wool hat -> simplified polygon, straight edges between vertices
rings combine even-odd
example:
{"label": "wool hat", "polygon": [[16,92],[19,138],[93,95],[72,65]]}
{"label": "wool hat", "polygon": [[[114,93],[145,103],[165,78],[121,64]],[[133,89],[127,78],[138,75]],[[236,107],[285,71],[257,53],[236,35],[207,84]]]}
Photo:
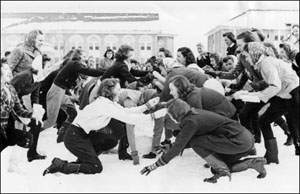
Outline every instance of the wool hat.
{"label": "wool hat", "polygon": [[189,104],[188,104],[184,101],[178,98],[169,102],[167,106],[168,108],[168,112],[172,118],[176,120],[177,122],[181,122],[183,118],[187,113],[191,111],[191,108]]}

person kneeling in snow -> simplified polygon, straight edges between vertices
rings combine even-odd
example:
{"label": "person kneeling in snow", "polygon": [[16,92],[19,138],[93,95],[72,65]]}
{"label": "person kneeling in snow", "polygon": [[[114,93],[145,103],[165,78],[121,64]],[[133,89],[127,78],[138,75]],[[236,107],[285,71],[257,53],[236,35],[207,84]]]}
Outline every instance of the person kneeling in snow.
{"label": "person kneeling in snow", "polygon": [[[94,133],[110,125],[111,121],[114,123],[118,120],[125,123],[133,125],[150,122],[154,124],[154,119],[164,117],[167,112],[166,108],[159,110],[154,113],[146,115],[144,112],[154,106],[159,102],[159,98],[155,98],[149,101],[145,105],[129,108],[125,108],[118,104],[118,100],[121,87],[118,79],[113,78],[109,78],[102,81],[98,92],[98,96],[95,101],[85,107],[83,110],[79,111],[77,116],[66,132],[64,142],[67,149],[73,154],[78,157],[77,162],[70,163],[58,158],[54,158],[51,165],[44,171],[43,175],[59,172],[66,174],[78,173],[91,174],[101,173],[103,169],[101,162],[98,157],[101,152],[106,151],[116,146],[117,142],[113,135],[107,135],[107,137],[102,133]],[[119,129],[119,132],[125,128],[113,123],[112,125],[115,130]]]}
{"label": "person kneeling in snow", "polygon": [[139,173],[147,175],[158,167],[165,165],[181,152],[185,147],[188,142],[193,150],[199,155],[211,166],[211,170],[214,175],[213,177],[204,179],[204,182],[216,183],[218,178],[227,175],[231,181],[231,172],[239,172],[251,168],[256,170],[259,174],[256,178],[264,178],[266,175],[266,169],[263,167],[266,161],[263,157],[251,158],[240,160],[241,157],[247,156],[254,144],[254,140],[250,132],[236,121],[212,112],[204,110],[191,108],[188,104],[180,99],[176,99],[168,103],[168,113],[173,120],[180,123],[180,128],[181,130],[176,139],[174,144],[171,149],[156,162],[149,166],[147,166]]}

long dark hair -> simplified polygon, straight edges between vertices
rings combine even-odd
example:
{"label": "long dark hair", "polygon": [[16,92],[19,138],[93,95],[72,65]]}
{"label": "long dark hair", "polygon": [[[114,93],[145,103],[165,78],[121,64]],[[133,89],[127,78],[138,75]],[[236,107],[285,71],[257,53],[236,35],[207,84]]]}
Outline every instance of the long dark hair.
{"label": "long dark hair", "polygon": [[107,49],[105,53],[104,52],[104,57],[107,58],[107,54],[108,52],[112,52],[112,56],[111,60],[113,60],[115,56],[115,54],[113,50],[111,49]]}
{"label": "long dark hair", "polygon": [[177,52],[181,52],[181,54],[185,57],[186,61],[186,66],[187,66],[193,63],[197,63],[196,62],[194,55],[190,49],[186,47],[182,47],[178,49]]}
{"label": "long dark hair", "polygon": [[101,83],[99,89],[97,93],[97,97],[101,96],[109,99],[110,99],[112,102],[115,97],[115,93],[114,95],[113,91],[116,85],[120,83],[119,80],[120,79],[114,78],[106,78],[108,79],[104,79]]}
{"label": "long dark hair", "polygon": [[134,50],[131,46],[127,45],[121,45],[120,47],[115,54],[115,57],[117,61],[122,61],[127,59],[128,57],[128,55],[129,51],[133,51]]}
{"label": "long dark hair", "polygon": [[229,40],[235,44],[236,44],[236,40],[234,34],[231,32],[227,32],[223,34],[223,37],[227,37]]}
{"label": "long dark hair", "polygon": [[185,101],[186,101],[188,95],[194,90],[195,86],[194,84],[190,83],[190,82],[185,76],[179,75],[177,75],[173,77],[169,80],[169,83],[173,83],[174,85],[177,89],[178,94],[179,98]]}

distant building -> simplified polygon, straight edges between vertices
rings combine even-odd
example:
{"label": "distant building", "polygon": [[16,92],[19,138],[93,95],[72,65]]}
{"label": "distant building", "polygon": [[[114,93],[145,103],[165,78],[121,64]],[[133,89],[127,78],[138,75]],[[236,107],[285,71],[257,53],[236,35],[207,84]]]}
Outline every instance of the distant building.
{"label": "distant building", "polygon": [[11,50],[19,43],[23,40],[25,34],[34,29],[39,29],[43,31],[45,35],[45,40],[48,44],[48,51],[52,44],[53,49],[51,57],[56,61],[60,60],[71,48],[81,48],[87,51],[89,55],[93,55],[98,63],[108,47],[116,51],[121,44],[130,44],[134,49],[134,58],[143,63],[149,58],[157,53],[160,47],[164,47],[170,50],[174,50],[174,34],[163,32],[161,29],[159,14],[155,13],[66,13],[1,13],[1,19],[6,25],[1,30],[1,54],[7,50]]}
{"label": "distant building", "polygon": [[226,50],[227,46],[224,41],[223,34],[226,32],[233,32],[236,36],[243,31],[247,30],[251,30],[251,28],[257,28],[263,31],[266,37],[267,41],[273,42],[277,46],[282,40],[286,39],[291,32],[291,28],[292,24],[299,24],[299,10],[272,10],[250,9],[229,20],[226,25],[219,25],[214,28],[205,34],[208,38],[208,46],[207,50],[210,52],[216,52],[226,55]]}

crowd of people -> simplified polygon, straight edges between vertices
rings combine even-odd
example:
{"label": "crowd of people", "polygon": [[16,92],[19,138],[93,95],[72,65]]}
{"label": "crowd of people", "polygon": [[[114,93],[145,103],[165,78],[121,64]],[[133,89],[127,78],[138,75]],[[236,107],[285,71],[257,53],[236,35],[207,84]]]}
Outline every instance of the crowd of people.
{"label": "crowd of people", "polygon": [[[49,70],[52,59],[40,50],[45,37],[41,30],[34,30],[26,35],[24,43],[20,44],[1,59],[1,152],[8,146],[17,145],[28,149],[27,157],[29,162],[47,158],[37,152],[39,134],[49,128],[57,129],[57,143],[63,142],[67,150],[77,157],[76,161],[71,162],[55,157],[49,167],[44,171],[43,175],[58,173],[71,174],[75,173],[94,174],[102,172],[101,155],[118,146],[118,160],[132,160],[134,165],[139,164],[140,158],[135,135],[136,125],[143,124],[153,131],[151,151],[142,155],[142,159],[159,159],[154,163],[143,168],[140,173],[148,175],[152,171],[168,163],[176,156],[184,157],[183,151],[192,147],[193,151],[207,162],[203,167],[210,168],[213,176],[203,180],[215,184],[220,177],[227,176],[231,179],[231,173],[253,169],[258,172],[257,178],[264,178],[267,174],[264,165],[273,163],[279,164],[278,145],[271,126],[278,125],[284,132],[287,139],[284,146],[294,145],[295,155],[299,156],[299,26],[294,24],[292,34],[276,48],[273,43],[267,41],[261,30],[255,28],[242,32],[236,36],[231,31],[222,35],[227,46],[226,56],[216,53],[207,52],[202,42],[196,45],[199,55],[195,56],[189,47],[179,47],[175,55],[166,48],[160,48],[157,55],[149,58],[144,65],[133,58],[134,49],[128,45],[121,45],[116,52],[110,49],[105,52],[100,62],[96,64],[93,56],[87,56],[87,52],[81,49],[72,49],[56,64],[57,68]],[[265,147],[265,156],[256,156],[255,143],[262,143],[262,136]],[[26,95],[30,96],[30,103],[23,99]],[[42,110],[35,107],[42,106]]]}

